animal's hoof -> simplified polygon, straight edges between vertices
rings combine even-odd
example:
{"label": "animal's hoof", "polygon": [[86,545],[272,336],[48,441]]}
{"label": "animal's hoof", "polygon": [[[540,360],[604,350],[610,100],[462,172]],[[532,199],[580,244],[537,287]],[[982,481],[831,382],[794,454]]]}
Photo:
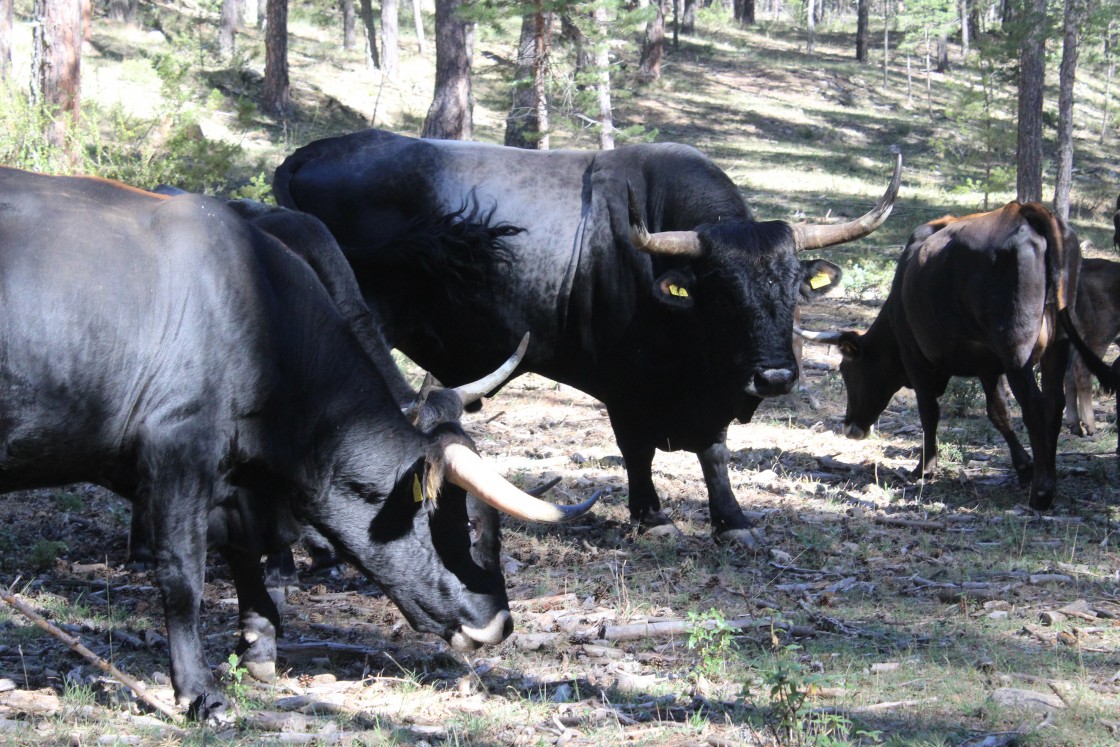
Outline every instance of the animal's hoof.
{"label": "animal's hoof", "polygon": [[762,531],[757,528],[739,528],[726,530],[715,534],[716,541],[722,544],[732,544],[753,552],[760,552],[764,549],[765,537]]}
{"label": "animal's hoof", "polygon": [[682,536],[681,530],[674,524],[668,523],[647,528],[644,532],[651,536],[676,538]]}
{"label": "animal's hoof", "polygon": [[251,661],[244,661],[244,666],[251,677],[261,682],[271,682],[275,680],[276,674],[276,665],[274,661],[261,661],[257,662]]}
{"label": "animal's hoof", "polygon": [[187,719],[194,722],[217,723],[223,720],[228,713],[228,706],[224,699],[216,698],[212,693],[204,692],[190,702],[187,711]]}

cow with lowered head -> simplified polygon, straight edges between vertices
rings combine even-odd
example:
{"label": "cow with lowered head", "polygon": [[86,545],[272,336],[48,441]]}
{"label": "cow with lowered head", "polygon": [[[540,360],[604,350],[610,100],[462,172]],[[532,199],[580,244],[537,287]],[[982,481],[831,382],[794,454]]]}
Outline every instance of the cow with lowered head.
{"label": "cow with lowered head", "polygon": [[220,712],[226,706],[205,659],[199,623],[207,543],[219,551],[231,570],[238,597],[241,637],[236,649],[252,672],[265,676],[274,671],[279,616],[263,584],[260,556],[288,546],[303,525],[311,525],[382,587],[416,629],[440,635],[462,650],[501,641],[512,627],[499,559],[498,507],[543,520],[560,520],[587,507],[558,508],[523,494],[485,465],[460,427],[447,422],[425,433],[408,423],[382,370],[359,341],[349,320],[312,267],[279,239],[247,221],[222,201],[190,195],[166,198],[99,179],[42,176],[12,169],[0,172],[0,491],[92,481],[148,507],[157,585],[164,605],[175,694],[197,718]]}
{"label": "cow with lowered head", "polygon": [[[843,357],[840,367],[848,395],[843,430],[850,438],[865,438],[893,395],[904,386],[914,389],[924,436],[922,452],[914,477],[932,474],[937,460],[936,432],[940,413],[938,401],[952,376],[979,377],[986,396],[988,417],[1007,441],[1020,482],[1030,484],[1030,506],[1041,511],[1050,507],[1056,494],[1056,450],[1064,400],[1062,388],[1071,338],[1080,349],[1084,346],[1071,320],[1068,305],[1076,292],[1080,253],[1076,235],[1042,204],[1013,202],[995,211],[959,218],[948,216],[917,227],[899,258],[891,289],[876,320],[866,332],[811,333],[809,339],[838,345]],[[1004,375],[1021,408],[1034,459],[1025,451],[1014,434],[1001,379]],[[1098,357],[1090,365],[1095,375],[1106,369]],[[1034,365],[1041,368],[1041,390],[1035,380]]]}
{"label": "cow with lowered head", "polygon": [[[900,160],[886,195],[870,213],[846,224],[814,226],[754,221],[738,188],[713,162],[693,148],[677,144],[645,144],[598,152],[524,150],[471,142],[423,140],[372,130],[313,142],[290,155],[276,172],[273,189],[279,204],[312,213],[326,222],[353,266],[364,295],[385,319],[387,340],[448,384],[476,377],[496,351],[511,349],[526,329],[532,336],[519,370],[534,372],[578,388],[604,402],[627,468],[630,517],[645,528],[671,527],[651,478],[655,449],[697,452],[707,488],[711,523],[717,538],[752,546],[758,541],[730,486],[726,429],[732,420],[748,421],[763,398],[788,393],[797,381],[797,368],[792,349],[792,314],[807,272],[796,253],[866,237],[887,218],[900,182]],[[465,223],[475,229],[475,240],[443,240],[449,226]]]}
{"label": "cow with lowered head", "polygon": [[[1103,356],[1109,347],[1120,335],[1120,263],[1103,259],[1083,259],[1081,266],[1074,306],[1081,333],[1086,344],[1098,356]],[[1066,408],[1066,423],[1075,435],[1093,435],[1096,431],[1090,373],[1080,354],[1073,351],[1065,382]]]}

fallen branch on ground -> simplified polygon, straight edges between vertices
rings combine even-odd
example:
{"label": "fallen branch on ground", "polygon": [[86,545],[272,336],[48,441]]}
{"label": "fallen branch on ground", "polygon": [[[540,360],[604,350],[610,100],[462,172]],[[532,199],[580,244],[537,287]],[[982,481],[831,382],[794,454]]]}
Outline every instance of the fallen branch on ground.
{"label": "fallen branch on ground", "polygon": [[143,684],[122,672],[86,647],[76,638],[63,631],[47,620],[17,597],[10,588],[0,592],[0,599],[18,611],[40,628],[62,641],[72,650],[78,653],[103,671],[133,691],[138,698],[174,721],[179,721],[179,715],[176,710],[149,694]]}

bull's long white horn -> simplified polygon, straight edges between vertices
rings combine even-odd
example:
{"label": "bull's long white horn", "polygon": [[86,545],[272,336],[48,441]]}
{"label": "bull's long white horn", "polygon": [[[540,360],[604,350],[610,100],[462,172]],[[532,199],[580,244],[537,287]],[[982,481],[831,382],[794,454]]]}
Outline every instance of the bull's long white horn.
{"label": "bull's long white horn", "polygon": [[800,337],[808,341],[824,344],[837,344],[841,341],[843,333],[840,331],[813,331],[805,330],[794,324],[793,332]]}
{"label": "bull's long white horn", "polygon": [[799,225],[793,227],[797,250],[816,249],[856,240],[867,236],[881,225],[890,214],[899,190],[902,170],[902,155],[899,151],[891,182],[883,196],[872,210],[859,218],[843,224],[831,225]]}
{"label": "bull's long white horn", "polygon": [[570,506],[557,505],[532,496],[519,489],[503,477],[469,448],[461,444],[451,443],[446,446],[443,454],[446,479],[473,494],[489,505],[514,517],[529,521],[555,523],[571,520],[584,514],[598,501],[598,493],[582,503]]}
{"label": "bull's long white horn", "polygon": [[454,388],[454,392],[458,395],[464,406],[479,400],[488,393],[504,383],[517,367],[525,355],[529,341],[530,334],[526,332],[514,354],[492,373],[476,381]]}

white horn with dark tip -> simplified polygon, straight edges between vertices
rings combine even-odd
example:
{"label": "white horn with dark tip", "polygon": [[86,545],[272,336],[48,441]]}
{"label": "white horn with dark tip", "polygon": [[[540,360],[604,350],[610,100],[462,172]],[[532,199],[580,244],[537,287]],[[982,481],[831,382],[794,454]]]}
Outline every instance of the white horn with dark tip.
{"label": "white horn with dark tip", "polygon": [[902,154],[898,152],[894,173],[886,192],[873,209],[859,218],[843,224],[831,225],[803,225],[793,226],[794,237],[798,251],[809,249],[817,249],[857,240],[868,235],[878,228],[890,214],[900,186],[902,166]]}
{"label": "white horn with dark tip", "polygon": [[586,513],[598,500],[599,492],[580,504],[569,506],[557,505],[529,495],[509,482],[468,447],[457,442],[446,445],[443,453],[445,479],[471,493],[487,504],[507,514],[527,521],[557,523],[574,519]]}
{"label": "white horn with dark tip", "polygon": [[811,342],[823,344],[838,344],[842,339],[843,333],[840,331],[813,331],[805,330],[796,325],[793,328],[793,332],[800,337]]}

